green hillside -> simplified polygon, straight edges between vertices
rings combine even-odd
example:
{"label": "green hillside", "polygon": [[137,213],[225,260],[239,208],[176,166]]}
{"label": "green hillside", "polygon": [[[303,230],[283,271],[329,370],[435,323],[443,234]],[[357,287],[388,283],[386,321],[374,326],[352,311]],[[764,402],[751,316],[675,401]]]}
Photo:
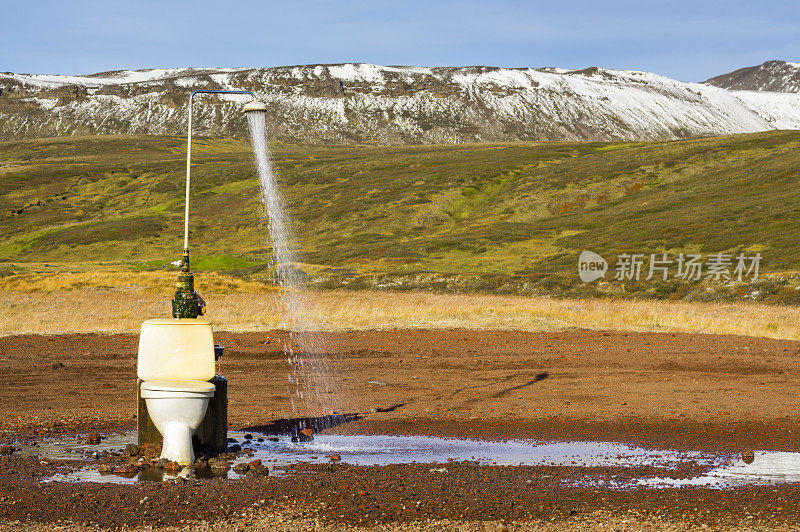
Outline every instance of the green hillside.
{"label": "green hillside", "polygon": [[[800,131],[768,133],[655,143],[532,143],[378,147],[314,147],[275,145],[273,151],[289,213],[294,225],[303,268],[318,286],[335,286],[507,291],[570,294],[633,292],[661,297],[699,297],[703,293],[743,296],[750,288],[673,281],[581,284],[577,277],[577,259],[582,250],[593,250],[613,263],[619,253],[762,253],[761,273],[774,279],[752,297],[793,300],[793,275],[779,275],[800,270],[800,180]],[[0,256],[6,272],[40,269],[44,262],[62,268],[159,268],[179,257],[182,245],[182,198],[185,167],[185,137],[97,136],[0,142]],[[268,277],[269,241],[259,225],[258,189],[248,142],[239,140],[200,137],[193,149],[192,247],[198,267],[256,279]]]}

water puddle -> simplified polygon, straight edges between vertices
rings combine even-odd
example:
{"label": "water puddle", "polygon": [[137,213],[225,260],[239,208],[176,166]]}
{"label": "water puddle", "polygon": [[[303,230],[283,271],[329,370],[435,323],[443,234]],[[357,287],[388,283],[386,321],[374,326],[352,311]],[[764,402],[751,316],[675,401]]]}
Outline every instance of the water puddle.
{"label": "water puddle", "polygon": [[311,463],[328,463],[330,455],[338,455],[344,463],[367,466],[406,463],[445,463],[453,461],[469,461],[494,465],[537,465],[583,467],[635,466],[673,467],[683,461],[694,460],[703,465],[713,465],[712,456],[699,453],[680,453],[669,451],[647,450],[623,444],[600,442],[562,442],[546,443],[522,440],[501,442],[416,436],[404,436],[318,435],[312,442],[294,443],[287,440],[255,442],[248,446],[254,450],[253,458],[280,463],[304,462]]}
{"label": "water puddle", "polygon": [[72,460],[87,461],[95,458],[94,454],[100,454],[104,451],[121,451],[128,443],[137,443],[137,432],[105,435],[100,444],[94,445],[86,444],[86,436],[73,439],[46,439],[28,443],[22,442],[14,445],[21,450],[17,454],[24,456],[39,455],[42,459],[55,460]]}
{"label": "water puddle", "polygon": [[638,485],[652,487],[666,486],[671,487],[693,486],[717,488],[730,488],[740,486],[746,486],[771,485],[796,482],[800,482],[800,453],[769,451],[759,451],[755,453],[753,462],[748,464],[738,459],[727,465],[715,468],[703,475],[694,478],[678,479],[653,478],[640,480]]}
{"label": "water puddle", "polygon": [[[651,450],[625,444],[602,442],[540,442],[525,440],[500,442],[415,436],[317,435],[312,442],[292,442],[288,436],[272,437],[254,433],[252,439],[246,439],[244,432],[230,432],[229,436],[253,454],[233,460],[232,465],[257,459],[269,467],[272,475],[281,475],[285,467],[300,463],[329,463],[332,456],[342,463],[364,466],[376,466],[407,463],[440,464],[465,461],[488,465],[521,466],[648,468],[648,476],[616,482],[607,478],[584,478],[579,484],[623,488],[707,487],[723,489],[746,485],[765,485],[800,481],[800,453],[757,451],[753,463],[747,464],[735,455],[698,452],[679,452],[671,450]],[[72,440],[45,440],[32,444],[20,444],[20,454],[51,460],[88,461],[71,472],[56,474],[42,481],[130,483],[197,477],[243,478],[232,470],[220,475],[213,475],[209,469],[199,470],[185,469],[174,476],[157,469],[145,470],[130,478],[116,475],[99,473],[91,461],[104,452],[119,452],[125,445],[136,441],[136,433],[107,435],[100,445],[89,445]],[[688,464],[705,471],[693,477],[672,474]],[[445,468],[431,468],[432,472],[444,472]]]}

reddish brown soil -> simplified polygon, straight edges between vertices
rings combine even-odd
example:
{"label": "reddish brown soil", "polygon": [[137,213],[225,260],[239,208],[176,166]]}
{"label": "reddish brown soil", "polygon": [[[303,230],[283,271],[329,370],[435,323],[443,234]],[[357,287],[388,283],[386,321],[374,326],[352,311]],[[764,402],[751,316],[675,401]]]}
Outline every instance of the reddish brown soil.
{"label": "reddish brown soil", "polygon": [[[800,372],[800,342],[729,336],[572,331],[556,333],[449,331],[384,331],[326,334],[341,413],[367,413],[363,419],[331,429],[346,432],[407,433],[491,438],[604,439],[658,446],[734,451],[747,448],[799,450],[797,376]],[[17,519],[50,524],[60,519],[111,526],[176,523],[182,519],[227,522],[261,499],[266,507],[292,501],[327,521],[353,523],[424,523],[431,519],[482,520],[572,520],[606,511],[612,520],[629,511],[670,522],[777,526],[798,521],[800,488],[793,486],[728,490],[615,490],[559,487],[559,479],[585,474],[580,470],[523,467],[514,468],[451,464],[447,474],[433,475],[421,464],[366,469],[346,466],[300,468],[281,478],[260,478],[237,482],[199,480],[180,485],[155,483],[132,486],[40,484],[37,477],[58,467],[14,456],[0,458],[0,524]],[[0,426],[5,441],[35,435],[133,428],[136,338],[128,334],[0,337]],[[231,427],[285,427],[274,420],[293,417],[286,387],[287,364],[281,349],[284,333],[216,334],[217,342],[226,346],[221,372],[229,378]],[[301,414],[313,416],[328,413],[312,409]]]}

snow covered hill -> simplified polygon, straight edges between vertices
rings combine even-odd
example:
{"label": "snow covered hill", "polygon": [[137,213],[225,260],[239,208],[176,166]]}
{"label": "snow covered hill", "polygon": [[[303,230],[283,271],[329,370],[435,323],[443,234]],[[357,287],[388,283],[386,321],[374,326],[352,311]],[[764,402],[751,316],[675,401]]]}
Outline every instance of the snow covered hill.
{"label": "snow covered hill", "polygon": [[[364,64],[343,64],[250,69],[173,69],[113,72],[84,76],[0,74],[0,138],[12,139],[43,136],[106,133],[184,134],[186,125],[188,93],[195,88],[252,90],[269,105],[269,131],[274,139],[305,143],[445,143],[479,141],[541,140],[653,140],[783,129],[800,129],[800,94],[728,90],[707,84],[681,82],[650,73],[592,68],[582,70],[475,67],[449,68],[393,67]],[[218,99],[207,97],[197,107],[196,127],[202,134],[245,134],[245,121],[240,110],[241,97]]]}
{"label": "snow covered hill", "polygon": [[760,91],[800,93],[800,63],[772,60],[757,66],[747,67],[709,79],[705,83],[726,89]]}

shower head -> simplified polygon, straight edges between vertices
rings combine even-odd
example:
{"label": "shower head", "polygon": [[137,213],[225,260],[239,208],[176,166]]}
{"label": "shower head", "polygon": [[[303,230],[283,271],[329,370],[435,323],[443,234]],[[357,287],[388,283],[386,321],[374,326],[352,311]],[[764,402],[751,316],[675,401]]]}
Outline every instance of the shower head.
{"label": "shower head", "polygon": [[267,108],[266,104],[259,100],[254,99],[247,103],[244,107],[244,112],[250,112],[257,111],[266,112]]}

